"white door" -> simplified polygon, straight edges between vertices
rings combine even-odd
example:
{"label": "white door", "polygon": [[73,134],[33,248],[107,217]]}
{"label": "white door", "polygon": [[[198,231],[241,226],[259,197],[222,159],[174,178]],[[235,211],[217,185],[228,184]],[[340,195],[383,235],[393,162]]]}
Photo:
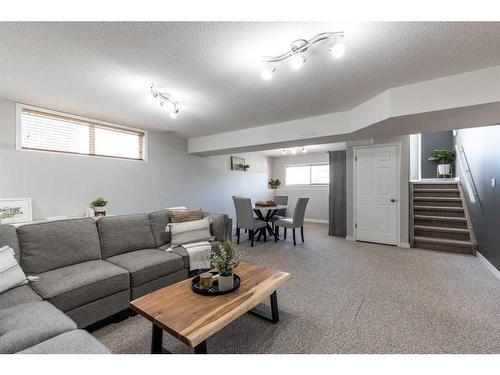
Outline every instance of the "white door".
{"label": "white door", "polygon": [[356,203],[355,228],[357,240],[397,245],[397,233],[398,229],[397,220],[399,208],[398,195],[398,186],[397,149],[396,145],[356,149],[355,153],[356,175],[355,185]]}

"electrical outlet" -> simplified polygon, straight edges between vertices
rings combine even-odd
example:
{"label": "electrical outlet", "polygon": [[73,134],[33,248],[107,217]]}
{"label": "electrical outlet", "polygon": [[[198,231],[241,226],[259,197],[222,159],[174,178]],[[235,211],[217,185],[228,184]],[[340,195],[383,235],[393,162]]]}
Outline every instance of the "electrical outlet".
{"label": "electrical outlet", "polygon": [[491,187],[494,188],[496,187],[496,178],[492,178],[491,181]]}

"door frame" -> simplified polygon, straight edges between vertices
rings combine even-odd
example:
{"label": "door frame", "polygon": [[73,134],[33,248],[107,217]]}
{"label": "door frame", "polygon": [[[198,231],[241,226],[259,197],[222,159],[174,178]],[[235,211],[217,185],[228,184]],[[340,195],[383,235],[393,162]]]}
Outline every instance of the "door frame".
{"label": "door frame", "polygon": [[356,158],[358,150],[391,146],[396,146],[396,179],[397,199],[396,220],[397,224],[396,228],[397,234],[395,244],[386,244],[389,245],[393,245],[401,247],[401,222],[400,218],[401,214],[401,142],[389,142],[389,143],[365,145],[353,147],[353,188],[352,192],[353,194],[353,220],[352,224],[353,232],[353,240],[357,242],[357,230],[356,226],[357,218],[357,195],[356,191],[357,185],[357,165]]}

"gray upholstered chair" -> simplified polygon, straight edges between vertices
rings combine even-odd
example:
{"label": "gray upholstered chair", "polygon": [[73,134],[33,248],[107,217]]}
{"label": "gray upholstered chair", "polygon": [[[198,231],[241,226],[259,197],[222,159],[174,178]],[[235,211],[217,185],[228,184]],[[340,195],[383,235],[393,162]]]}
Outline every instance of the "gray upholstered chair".
{"label": "gray upholstered chair", "polygon": [[276,234],[275,241],[277,236],[279,236],[279,227],[284,227],[284,239],[286,239],[287,228],[291,228],[293,233],[293,241],[295,246],[296,243],[295,229],[301,227],[301,234],[302,242],[304,242],[304,234],[303,229],[305,213],[309,198],[298,198],[295,208],[293,218],[288,218],[280,219],[274,222],[275,230]]}
{"label": "gray upholstered chair", "polygon": [[[277,210],[276,214],[271,218],[271,221],[274,228],[274,222],[280,219],[284,219],[286,216],[286,209],[279,209],[281,210]],[[279,205],[287,205],[288,203],[288,196],[280,196],[276,195],[273,200]]]}
{"label": "gray upholstered chair", "polygon": [[266,224],[264,221],[254,218],[252,206],[250,198],[244,198],[234,197],[233,199],[235,207],[236,215],[237,226],[236,230],[237,238],[237,244],[239,244],[240,236],[240,229],[247,229],[249,232],[249,238],[251,241],[251,247],[253,247],[255,234],[259,231],[263,231],[264,241],[265,243],[267,239],[266,230]]}

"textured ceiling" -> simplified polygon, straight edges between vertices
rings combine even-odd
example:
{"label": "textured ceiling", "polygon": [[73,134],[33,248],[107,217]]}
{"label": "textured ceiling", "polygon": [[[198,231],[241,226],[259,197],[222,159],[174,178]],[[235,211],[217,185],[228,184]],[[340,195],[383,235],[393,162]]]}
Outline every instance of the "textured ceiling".
{"label": "textured ceiling", "polygon": [[[315,23],[226,23],[214,22],[114,23],[55,23],[0,23],[0,97],[131,126],[172,132],[184,137],[200,136],[323,114],[351,108],[391,87],[500,64],[500,23],[372,23],[350,24]],[[308,50],[308,62],[300,71],[292,71],[286,62],[271,81],[262,81],[260,56],[279,54],[286,51],[291,41],[300,37],[309,38],[319,32],[345,30],[346,55],[341,60],[334,60],[328,53],[329,42],[317,45]],[[168,87],[180,104],[181,113],[174,121],[156,105],[147,101],[150,82]]]}

